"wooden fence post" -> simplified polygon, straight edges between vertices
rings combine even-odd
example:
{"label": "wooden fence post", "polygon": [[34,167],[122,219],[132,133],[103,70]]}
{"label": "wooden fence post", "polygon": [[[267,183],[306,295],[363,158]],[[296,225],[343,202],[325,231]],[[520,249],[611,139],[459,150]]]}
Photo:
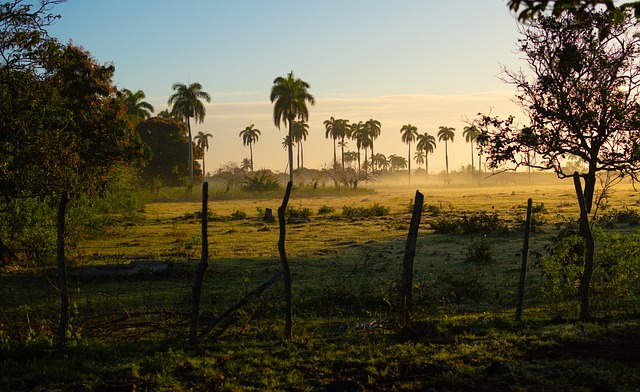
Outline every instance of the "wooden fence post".
{"label": "wooden fence post", "polygon": [[65,259],[65,219],[66,209],[70,195],[65,191],[62,195],[59,205],[57,219],[57,246],[56,250],[57,258],[57,267],[58,283],[60,299],[60,308],[59,323],[57,339],[57,348],[60,350],[65,347],[67,338],[67,331],[69,326],[70,316],[69,304],[70,302],[68,290],[66,270]]}
{"label": "wooden fence post", "polygon": [[523,246],[522,251],[522,262],[521,266],[516,307],[516,321],[520,321],[522,316],[525,287],[527,263],[529,251],[529,243],[531,227],[532,199],[529,197],[527,204],[527,208]]}
{"label": "wooden fence post", "polygon": [[201,219],[202,223],[201,232],[201,259],[196,268],[192,296],[192,311],[190,325],[190,333],[189,337],[192,344],[196,344],[197,335],[199,323],[199,310],[204,277],[208,266],[208,235],[207,231],[208,221],[208,183],[204,182],[202,188],[202,210]]}
{"label": "wooden fence post", "polygon": [[292,289],[291,274],[285,248],[286,230],[285,214],[292,187],[292,183],[290,180],[287,185],[282,204],[278,209],[279,231],[279,235],[278,248],[284,274],[284,290],[286,307],[285,312],[285,338],[288,340],[292,339]]}
{"label": "wooden fence post", "polygon": [[413,312],[413,305],[412,292],[414,268],[414,261],[418,232],[424,200],[424,196],[418,191],[416,191],[415,201],[406,244],[402,270],[402,276],[400,288],[401,293],[401,324],[405,325],[410,322]]}

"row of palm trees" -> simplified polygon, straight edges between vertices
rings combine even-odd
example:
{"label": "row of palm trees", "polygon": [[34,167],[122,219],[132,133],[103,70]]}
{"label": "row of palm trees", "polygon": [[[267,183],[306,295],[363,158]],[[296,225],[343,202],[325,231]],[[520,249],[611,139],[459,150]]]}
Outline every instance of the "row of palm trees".
{"label": "row of palm trees", "polygon": [[[364,170],[408,167],[410,183],[411,169],[411,144],[416,143],[415,161],[420,166],[424,163],[428,176],[429,170],[428,156],[436,150],[436,138],[427,132],[419,133],[416,126],[409,124],[403,125],[400,130],[402,142],[408,145],[407,159],[392,154],[388,159],[381,154],[375,154],[374,143],[381,133],[381,124],[378,120],[372,119],[352,123],[348,120],[331,118],[323,122],[325,129],[325,137],[333,139],[333,156],[334,170],[338,169],[337,148],[341,149],[341,168],[345,169],[345,162],[355,157],[358,162],[358,171],[362,170],[361,151],[364,150]],[[309,115],[307,104],[315,105],[315,98],[307,91],[310,87],[308,83],[298,78],[291,72],[285,77],[276,77],[269,98],[274,105],[273,112],[274,123],[279,129],[281,124],[288,127],[288,134],[283,140],[283,147],[289,150],[288,162],[291,182],[293,170],[293,143],[297,148],[297,168],[304,167],[304,153],[302,142],[307,140],[309,127],[307,123]],[[210,133],[200,131],[196,137],[192,139],[191,126],[191,117],[198,123],[203,123],[206,111],[202,101],[211,102],[210,94],[202,90],[202,84],[195,82],[190,84],[176,83],[172,85],[173,93],[167,101],[171,109],[161,112],[158,116],[176,118],[187,124],[189,143],[189,183],[193,187],[193,161],[192,140],[206,152],[209,148]],[[141,121],[151,116],[154,107],[144,101],[145,95],[141,90],[135,92],[125,89],[122,92],[128,115]],[[239,133],[244,146],[250,146],[250,161],[242,163],[254,171],[253,145],[258,142],[261,132],[253,123]],[[455,139],[455,128],[440,125],[437,135],[438,140],[445,143],[445,161],[446,173],[449,174],[448,142]],[[466,141],[471,144],[472,172],[474,169],[474,143],[481,132],[473,124],[464,128],[463,135]],[[348,139],[356,142],[357,153],[344,152]],[[203,173],[205,173],[205,161],[203,156]],[[371,150],[370,159],[367,153]]]}

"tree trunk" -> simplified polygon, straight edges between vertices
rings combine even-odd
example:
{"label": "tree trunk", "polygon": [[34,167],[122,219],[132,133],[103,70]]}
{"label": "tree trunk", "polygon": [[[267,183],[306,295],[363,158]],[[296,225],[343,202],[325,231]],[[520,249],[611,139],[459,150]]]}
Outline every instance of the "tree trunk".
{"label": "tree trunk", "polygon": [[586,246],[585,253],[585,262],[583,274],[580,285],[581,306],[580,307],[580,319],[585,320],[589,318],[589,296],[590,282],[593,270],[594,255],[595,251],[595,246],[588,219],[588,208],[586,203],[585,196],[583,193],[579,175],[576,171],[574,174],[574,183],[580,207],[581,236],[585,239]]}
{"label": "tree trunk", "polygon": [[289,152],[288,150],[289,159],[290,183],[293,183],[293,156],[292,143],[293,145],[292,138],[292,126],[293,118],[289,118]]}
{"label": "tree trunk", "polygon": [[208,183],[204,182],[202,188],[202,208],[201,245],[201,259],[199,263],[196,267],[192,295],[192,308],[190,326],[190,341],[192,344],[196,344],[197,335],[199,324],[199,310],[204,277],[208,266],[208,236],[207,232],[208,214]]}
{"label": "tree trunk", "polygon": [[253,158],[252,147],[252,143],[249,143],[250,149],[251,165],[251,172],[255,171],[254,170]]}
{"label": "tree trunk", "polygon": [[529,250],[529,241],[531,226],[532,203],[532,199],[528,198],[524,238],[522,252],[522,261],[519,281],[517,302],[516,307],[516,321],[520,321],[522,316],[526,277],[526,273]]}
{"label": "tree trunk", "polygon": [[188,139],[189,147],[188,145],[189,173],[189,193],[191,196],[193,189],[193,158],[192,137],[192,133],[190,125],[190,119],[191,118],[187,117],[188,135]]}
{"label": "tree trunk", "polygon": [[67,334],[70,318],[69,302],[70,304],[67,282],[65,259],[65,243],[64,239],[65,233],[65,219],[66,209],[69,197],[66,191],[62,194],[58,210],[57,223],[57,265],[58,283],[60,299],[60,307],[59,324],[57,338],[57,346],[60,351],[65,347],[67,339]]}
{"label": "tree trunk", "polygon": [[290,181],[287,186],[282,204],[278,209],[279,229],[279,237],[278,248],[284,274],[284,290],[286,307],[285,312],[285,338],[288,340],[292,339],[292,288],[290,267],[287,259],[285,247],[286,233],[286,229],[285,214],[289,199],[292,187],[292,182]]}
{"label": "tree trunk", "polygon": [[410,142],[409,140],[408,147],[408,158],[407,163],[408,161],[408,183],[410,186],[411,172],[411,156],[410,152],[411,152],[410,146]]}
{"label": "tree trunk", "polygon": [[418,191],[416,191],[415,201],[406,244],[402,270],[401,289],[401,323],[406,326],[411,320],[413,312],[412,290],[413,282],[414,266],[415,252],[419,227],[424,200],[424,196]]}

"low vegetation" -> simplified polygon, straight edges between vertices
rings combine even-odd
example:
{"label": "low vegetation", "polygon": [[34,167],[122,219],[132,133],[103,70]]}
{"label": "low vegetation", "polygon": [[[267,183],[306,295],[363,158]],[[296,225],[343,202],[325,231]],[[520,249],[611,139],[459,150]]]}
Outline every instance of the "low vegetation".
{"label": "low vegetation", "polygon": [[[414,283],[414,316],[408,327],[397,324],[399,307],[398,284],[410,216],[406,201],[416,191],[388,188],[329,197],[292,197],[288,215],[308,218],[287,225],[287,249],[293,274],[294,339],[284,341],[282,283],[278,283],[237,313],[195,348],[187,343],[192,277],[201,246],[199,202],[148,203],[141,212],[132,202],[130,210],[102,209],[93,218],[77,222],[69,255],[73,309],[68,349],[56,351],[54,341],[57,312],[57,293],[48,264],[28,263],[24,252],[0,274],[0,295],[4,302],[0,315],[0,390],[199,390],[326,390],[635,390],[640,379],[637,352],[640,347],[640,320],[637,313],[640,295],[640,238],[625,217],[635,214],[637,195],[630,186],[620,186],[609,200],[596,234],[598,246],[593,282],[593,319],[579,322],[577,285],[581,260],[575,256],[583,245],[576,236],[576,206],[566,200],[573,188],[562,183],[505,188],[429,188],[425,193],[425,206],[417,247]],[[203,286],[202,321],[203,326],[280,270],[277,250],[278,224],[263,221],[266,207],[275,211],[280,202],[276,197],[212,201],[208,214],[210,267]],[[523,321],[515,322],[514,311],[522,244],[521,222],[528,196],[534,198],[540,229],[532,233]],[[440,222],[449,222],[456,229],[445,234],[436,230]]]}

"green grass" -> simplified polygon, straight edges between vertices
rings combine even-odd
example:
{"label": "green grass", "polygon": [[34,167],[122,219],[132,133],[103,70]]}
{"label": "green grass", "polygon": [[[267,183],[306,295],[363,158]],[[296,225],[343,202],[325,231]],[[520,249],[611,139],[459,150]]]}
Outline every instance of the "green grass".
{"label": "green grass", "polygon": [[[73,266],[116,264],[142,260],[172,263],[168,271],[130,276],[94,276],[73,272],[70,281],[74,329],[69,348],[60,354],[52,348],[57,316],[57,295],[54,272],[36,269],[0,274],[0,390],[86,391],[97,390],[275,390],[394,390],[398,391],[447,390],[635,390],[640,383],[640,320],[637,316],[638,293],[620,310],[585,323],[558,318],[541,292],[545,281],[534,258],[530,260],[523,322],[513,322],[522,241],[520,227],[527,198],[532,197],[544,222],[532,236],[531,250],[540,252],[556,232],[554,224],[575,218],[578,212],[570,182],[547,186],[479,187],[431,187],[424,191],[427,208],[423,214],[416,256],[414,288],[415,318],[407,329],[396,325],[398,309],[397,287],[410,217],[409,206],[416,190],[380,187],[376,192],[291,198],[291,208],[311,212],[310,222],[287,225],[287,252],[292,264],[294,298],[294,340],[285,342],[281,281],[233,317],[229,329],[193,348],[186,343],[193,268],[200,254],[199,202],[167,202],[146,204],[143,217],[125,221],[81,242],[69,255]],[[266,207],[275,211],[282,201],[276,197],[234,200],[214,200],[208,205],[216,217],[208,223],[210,263],[204,285],[202,307],[204,324],[281,269],[277,250],[278,224],[263,223],[261,213]],[[482,212],[496,214],[509,230],[474,234],[436,234],[430,224],[439,220],[454,220]],[[608,199],[609,211],[637,211],[637,195],[630,186],[622,186]],[[352,210],[389,209],[381,216],[344,216],[343,206]],[[491,254],[491,262],[474,262],[468,258],[477,245]],[[607,217],[608,230],[634,233],[635,227],[613,221],[613,213]],[[572,314],[577,315],[577,301],[563,304]]]}

